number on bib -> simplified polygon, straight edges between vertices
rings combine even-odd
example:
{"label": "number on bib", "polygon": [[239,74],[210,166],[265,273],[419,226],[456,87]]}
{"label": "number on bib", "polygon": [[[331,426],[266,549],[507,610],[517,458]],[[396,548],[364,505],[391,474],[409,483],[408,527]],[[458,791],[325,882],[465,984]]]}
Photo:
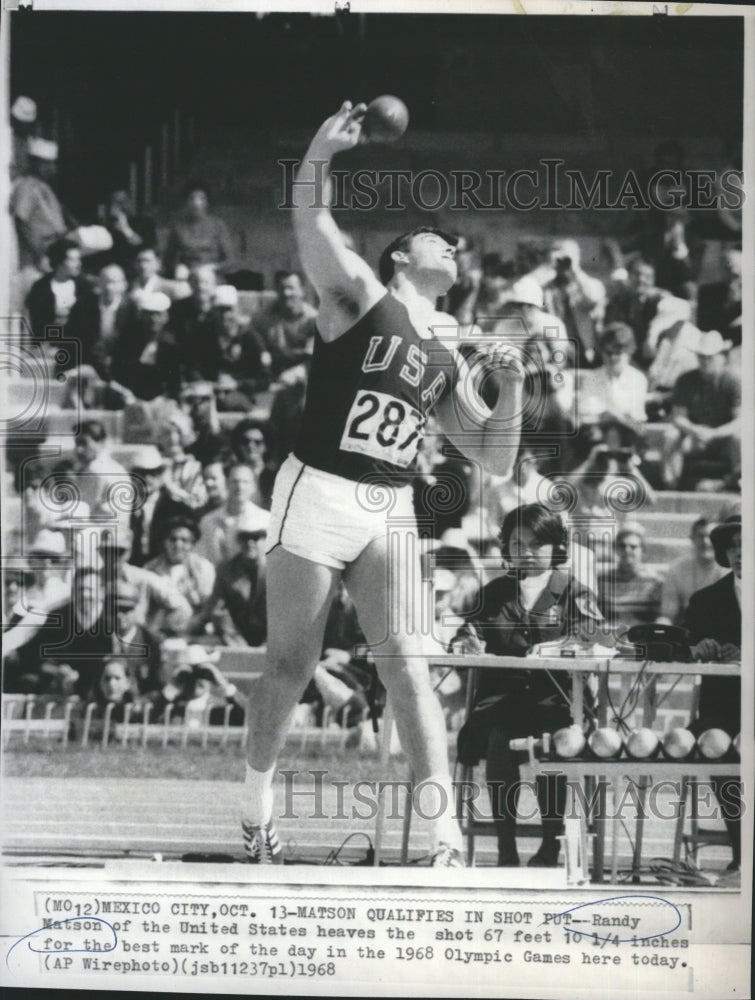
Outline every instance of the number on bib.
{"label": "number on bib", "polygon": [[357,394],[346,421],[346,425],[340,444],[342,450],[360,454],[385,461],[402,468],[408,467],[416,456],[425,420],[417,409],[401,400],[382,392],[362,390]]}

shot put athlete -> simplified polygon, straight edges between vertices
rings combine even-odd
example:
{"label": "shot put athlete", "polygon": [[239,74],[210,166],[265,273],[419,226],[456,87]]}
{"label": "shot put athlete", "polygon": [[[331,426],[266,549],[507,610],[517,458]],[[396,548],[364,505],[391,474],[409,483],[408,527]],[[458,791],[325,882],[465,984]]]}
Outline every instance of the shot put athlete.
{"label": "shot put athlete", "polygon": [[[426,659],[427,639],[401,617],[418,602],[422,582],[417,547],[405,544],[414,520],[410,482],[426,418],[433,407],[444,434],[464,453],[497,474],[509,474],[517,451],[524,368],[509,349],[487,358],[489,379],[498,389],[497,401],[490,410],[473,390],[474,379],[457,351],[434,335],[434,328],[457,329],[453,318],[436,311],[435,302],[456,281],[455,238],[425,227],[395,239],[381,255],[379,281],[365,261],[347,247],[331,213],[330,163],[334,154],[357,145],[366,106],[347,103],[318,130],[300,167],[294,189],[294,227],[302,265],[321,302],[302,430],[296,448],[281,467],[275,485],[268,537],[268,662],[250,703],[248,758],[242,810],[242,826],[247,857],[253,863],[282,863],[282,855],[273,820],[273,775],[290,717],[318,662],[326,620],[338,581],[342,578],[354,603],[394,710],[400,740],[422,794],[423,814],[440,814],[432,826],[432,864],[437,867],[464,867],[460,831],[454,815],[443,715],[431,687]],[[375,501],[375,493],[391,494],[390,511]],[[389,545],[389,532],[401,535],[401,545]]]}

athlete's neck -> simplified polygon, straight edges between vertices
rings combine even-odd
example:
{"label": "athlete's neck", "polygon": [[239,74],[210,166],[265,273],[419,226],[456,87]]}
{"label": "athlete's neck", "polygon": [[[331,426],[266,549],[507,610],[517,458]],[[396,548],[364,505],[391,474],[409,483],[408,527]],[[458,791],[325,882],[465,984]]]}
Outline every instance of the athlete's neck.
{"label": "athlete's neck", "polygon": [[411,311],[418,312],[436,312],[436,304],[439,294],[435,285],[425,287],[416,281],[409,279],[403,272],[399,272],[394,275],[389,286],[389,291]]}

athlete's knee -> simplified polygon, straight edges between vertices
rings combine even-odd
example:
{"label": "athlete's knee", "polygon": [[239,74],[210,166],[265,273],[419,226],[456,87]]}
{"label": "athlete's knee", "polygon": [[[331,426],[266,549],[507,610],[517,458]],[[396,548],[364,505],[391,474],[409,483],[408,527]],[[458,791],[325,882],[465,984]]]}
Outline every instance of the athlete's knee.
{"label": "athlete's knee", "polygon": [[376,664],[379,676],[383,684],[389,691],[394,688],[400,688],[406,691],[423,691],[430,688],[429,670],[426,658],[420,655],[398,654],[376,658]]}
{"label": "athlete's knee", "polygon": [[291,649],[268,650],[268,666],[269,676],[285,682],[298,683],[311,672],[316,664],[316,656],[314,662],[310,662],[310,659],[299,649],[293,648]]}

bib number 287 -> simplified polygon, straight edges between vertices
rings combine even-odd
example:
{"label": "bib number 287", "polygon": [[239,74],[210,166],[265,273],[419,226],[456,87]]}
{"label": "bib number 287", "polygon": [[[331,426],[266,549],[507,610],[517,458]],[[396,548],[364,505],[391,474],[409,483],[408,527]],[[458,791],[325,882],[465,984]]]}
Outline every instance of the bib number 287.
{"label": "bib number 287", "polygon": [[415,458],[420,441],[423,419],[419,412],[405,402],[385,393],[362,390],[358,393],[350,410],[340,445],[340,449],[383,460],[400,467],[408,467]]}

